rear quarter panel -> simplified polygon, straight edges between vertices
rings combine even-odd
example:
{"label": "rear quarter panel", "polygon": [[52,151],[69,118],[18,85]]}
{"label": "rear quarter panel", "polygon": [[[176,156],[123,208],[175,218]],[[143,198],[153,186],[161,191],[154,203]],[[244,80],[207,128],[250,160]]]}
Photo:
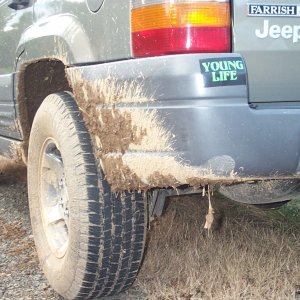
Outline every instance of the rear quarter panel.
{"label": "rear quarter panel", "polygon": [[26,53],[22,58],[21,63],[47,57],[52,58],[57,58],[70,65],[77,64],[91,63],[131,58],[130,33],[130,0],[108,0],[104,1],[100,9],[95,13],[90,10],[86,1],[82,0],[52,1],[54,0],[36,0],[34,7],[34,24],[24,33],[19,46],[26,49]]}

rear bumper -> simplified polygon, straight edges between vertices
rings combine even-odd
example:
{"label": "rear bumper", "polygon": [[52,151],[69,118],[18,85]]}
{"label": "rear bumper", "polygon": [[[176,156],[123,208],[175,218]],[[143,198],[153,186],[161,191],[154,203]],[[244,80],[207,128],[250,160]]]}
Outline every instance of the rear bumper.
{"label": "rear bumper", "polygon": [[[198,186],[209,183],[228,183],[258,179],[289,178],[298,177],[300,170],[299,160],[300,150],[300,108],[295,103],[292,107],[272,106],[250,107],[248,101],[248,88],[246,83],[237,85],[205,86],[205,75],[200,70],[200,61],[218,58],[242,58],[237,54],[192,54],[150,58],[70,68],[68,74],[76,98],[80,104],[84,95],[85,101],[93,101],[97,106],[97,110],[111,110],[115,112],[105,121],[110,123],[112,132],[98,133],[94,130],[93,134],[98,136],[98,153],[103,167],[111,184],[117,188],[143,188],[147,187],[176,186],[187,184]],[[129,139],[129,143],[122,147],[104,145],[104,140],[111,134],[116,143]],[[134,95],[128,94],[126,99],[116,91],[122,86],[124,90],[124,81],[126,87],[140,90]],[[126,180],[117,179],[112,169],[120,171]],[[124,115],[128,116],[127,130],[121,134],[124,123]],[[106,101],[108,93],[116,93],[114,100]],[[112,85],[113,89],[103,92],[103,85]],[[128,179],[128,175],[135,178],[135,180]],[[100,116],[102,126],[106,126]],[[139,139],[134,135],[140,132]],[[131,130],[131,139],[127,134]],[[82,89],[88,91],[82,94]],[[131,81],[136,84],[130,86]]]}

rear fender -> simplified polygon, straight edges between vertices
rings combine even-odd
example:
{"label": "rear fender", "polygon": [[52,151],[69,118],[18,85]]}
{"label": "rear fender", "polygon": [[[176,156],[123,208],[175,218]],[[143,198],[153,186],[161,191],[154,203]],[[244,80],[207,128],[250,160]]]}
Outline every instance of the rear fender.
{"label": "rear fender", "polygon": [[68,14],[51,16],[39,22],[34,24],[25,31],[18,46],[18,52],[20,55],[17,66],[17,70],[20,70],[24,64],[28,64],[31,62],[44,59],[54,59],[62,61],[66,65],[70,65],[85,61],[95,61],[95,56],[90,42],[86,35],[82,26],[74,16]]}

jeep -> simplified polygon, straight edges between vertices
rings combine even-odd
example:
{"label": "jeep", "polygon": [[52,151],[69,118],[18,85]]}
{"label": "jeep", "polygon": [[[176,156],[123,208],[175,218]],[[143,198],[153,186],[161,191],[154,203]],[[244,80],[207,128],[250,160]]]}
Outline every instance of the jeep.
{"label": "jeep", "polygon": [[148,219],[161,214],[165,196],[198,192],[215,189],[234,200],[251,204],[274,206],[300,196],[300,92],[299,88],[300,70],[300,4],[295,0],[286,1],[274,0],[120,0],[0,0],[0,155],[28,165],[28,191],[31,220],[39,261],[50,284],[59,294],[68,299],[92,299],[121,292],[130,287],[136,278],[142,260]]}

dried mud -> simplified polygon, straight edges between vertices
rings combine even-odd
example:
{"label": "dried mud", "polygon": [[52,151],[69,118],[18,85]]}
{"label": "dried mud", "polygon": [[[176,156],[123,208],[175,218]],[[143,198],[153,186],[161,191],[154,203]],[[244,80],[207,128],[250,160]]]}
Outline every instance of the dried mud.
{"label": "dried mud", "polygon": [[[173,147],[177,139],[167,127],[157,110],[149,107],[155,99],[145,94],[143,84],[135,81],[120,81],[109,76],[105,79],[89,80],[85,79],[79,71],[73,68],[66,68],[62,62],[54,59],[32,62],[19,71],[18,78],[18,93],[17,97],[20,127],[24,140],[22,147],[11,151],[16,161],[26,161],[29,136],[32,122],[36,111],[46,96],[54,92],[63,91],[72,91],[79,107],[82,112],[85,123],[91,135],[95,149],[96,158],[113,190],[117,191],[138,189],[145,190],[155,187],[171,187],[176,188],[183,185],[189,185],[196,188],[207,185],[224,184],[269,179],[271,178],[249,178],[239,177],[234,171],[235,164],[232,158],[224,156],[216,157],[202,166],[196,167],[189,165],[180,158]],[[277,175],[273,179],[285,179]],[[219,165],[223,165],[219,171]]]}
{"label": "dried mud", "polygon": [[17,99],[19,116],[18,117],[18,125],[22,134],[24,141],[20,151],[22,152],[20,156],[25,163],[27,157],[29,137],[32,123],[37,110],[45,98],[50,94],[61,91],[71,91],[67,80],[65,76],[65,68],[64,64],[56,59],[41,59],[43,60],[32,61],[22,66],[18,73],[17,80]]}
{"label": "dried mud", "polygon": [[[124,163],[123,155],[132,151],[168,151],[172,149],[171,133],[164,129],[162,122],[158,120],[156,111],[148,109],[137,109],[134,104],[154,101],[144,95],[140,84],[132,82],[126,82],[119,85],[116,80],[109,78],[92,82],[84,80],[79,72],[68,71],[70,86],[72,87],[75,98],[82,112],[85,123],[92,137],[93,141],[96,146],[96,155],[113,190],[122,190],[137,189],[144,190],[153,186],[169,186],[170,183],[178,185],[176,180],[168,178],[158,173],[159,167],[156,163],[155,171],[147,177],[151,180],[143,180],[136,172],[135,168]],[[153,162],[146,161],[146,166]],[[138,160],[137,167],[142,162]],[[122,107],[117,106],[121,104],[126,105]],[[131,106],[130,109],[126,104]]]}
{"label": "dried mud", "polygon": [[141,84],[133,82],[118,83],[114,78],[92,81],[85,80],[79,72],[68,69],[68,78],[76,100],[79,106],[88,129],[96,146],[96,155],[109,183],[114,191],[135,189],[144,190],[154,187],[176,187],[194,182],[194,178],[201,178],[196,186],[207,184],[208,180],[201,181],[206,172],[212,175],[210,171],[204,172],[180,162],[172,153],[174,140],[172,133],[165,128],[155,109],[139,108],[135,104],[142,103],[149,103],[155,99],[146,97],[143,93],[143,88]]}
{"label": "dried mud", "polygon": [[[176,137],[169,131],[155,109],[146,108],[148,104],[156,100],[146,96],[143,91],[143,84],[135,82],[119,82],[111,77],[100,80],[86,80],[78,70],[67,69],[67,77],[78,105],[83,114],[84,120],[93,140],[97,159],[103,170],[109,183],[114,191],[129,190],[145,190],[155,187],[171,187],[176,188],[183,185],[189,185],[196,188],[207,185],[227,184],[257,180],[262,180],[271,178],[248,178],[240,177],[234,171],[235,164],[233,159],[228,156],[215,157],[205,165],[197,167],[190,166],[180,159],[173,148]],[[274,179],[282,178],[276,175]],[[218,172],[219,165],[223,165]],[[138,105],[142,103],[142,108]]]}
{"label": "dried mud", "polygon": [[26,182],[27,178],[27,169],[25,165],[23,164],[17,163],[13,161],[0,156],[0,184],[10,183],[17,182]]}
{"label": "dried mud", "polygon": [[123,164],[122,157],[121,155],[116,156],[108,155],[103,155],[98,151],[98,157],[100,160],[101,166],[106,176],[107,181],[109,182],[113,191],[126,190],[131,190],[138,189],[143,190],[147,188],[147,187],[135,173],[128,167]]}

